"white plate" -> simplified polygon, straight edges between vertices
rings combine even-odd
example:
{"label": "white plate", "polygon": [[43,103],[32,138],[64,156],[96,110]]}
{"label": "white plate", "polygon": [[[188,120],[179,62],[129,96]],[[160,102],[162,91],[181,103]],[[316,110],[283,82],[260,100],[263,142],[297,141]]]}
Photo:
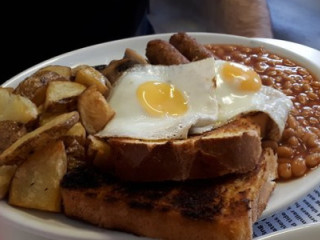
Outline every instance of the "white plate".
{"label": "white plate", "polygon": [[[103,239],[135,239],[137,237],[123,233],[100,229],[80,222],[68,219],[62,215],[20,209],[11,207],[6,202],[0,201],[0,221],[13,224],[23,230],[51,238],[64,239],[90,239],[94,240]],[[48,60],[28,69],[9,80],[3,85],[15,87],[18,83],[38,69],[49,64],[56,64],[72,66],[80,64],[88,64],[93,65],[107,63],[111,60],[122,58],[125,48],[129,47],[144,55],[147,41],[157,38],[168,39],[172,34],[161,34],[127,39],[101,44],[67,53]],[[262,46],[270,51],[291,59],[306,67],[319,78],[320,74],[320,62],[316,63],[316,60],[311,60],[304,56],[300,56],[292,51],[269,44],[262,41],[248,38],[219,34],[197,33],[190,34],[195,37],[200,43],[220,43],[244,45],[253,47]],[[320,167],[316,170],[311,172],[307,176],[288,183],[278,184],[262,217],[268,216],[292,203],[313,189],[320,181]]]}
{"label": "white plate", "polygon": [[256,240],[299,240],[303,239],[310,240],[318,240],[320,237],[320,223],[313,223],[311,224],[303,225],[296,227],[286,229],[270,234],[254,239]]}

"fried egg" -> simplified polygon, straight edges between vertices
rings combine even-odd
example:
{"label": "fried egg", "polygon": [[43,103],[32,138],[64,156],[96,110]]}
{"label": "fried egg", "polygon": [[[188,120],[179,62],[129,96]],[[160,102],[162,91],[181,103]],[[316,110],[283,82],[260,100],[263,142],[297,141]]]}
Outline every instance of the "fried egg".
{"label": "fried egg", "polygon": [[241,64],[220,60],[216,60],[215,63],[216,83],[215,94],[218,104],[218,115],[217,120],[215,123],[215,127],[220,126],[240,115],[241,115],[253,112],[263,112],[269,115],[269,116],[278,127],[278,136],[281,136],[284,129],[286,120],[289,112],[292,107],[292,102],[285,94],[271,87],[265,86],[262,85],[260,77],[252,68]]}
{"label": "fried egg", "polygon": [[251,68],[241,64],[208,58],[203,60],[181,65],[167,66],[142,65],[131,69],[126,72],[118,79],[109,99],[109,103],[116,113],[116,115],[97,136],[104,137],[125,137],[139,139],[159,140],[166,139],[185,139],[190,134],[200,134],[226,124],[241,115],[256,112],[264,112],[269,115],[277,127],[277,136],[281,136],[289,112],[292,106],[291,100],[278,90],[262,85],[259,75]]}
{"label": "fried egg", "polygon": [[127,137],[139,139],[183,139],[187,137],[191,128],[197,128],[199,132],[208,131],[217,119],[218,109],[217,101],[214,95],[214,83],[215,71],[213,58],[209,58],[201,61],[183,65],[165,66],[143,65],[135,67],[126,72],[118,79],[109,99],[109,103],[116,113],[114,117],[98,135],[104,137]]}

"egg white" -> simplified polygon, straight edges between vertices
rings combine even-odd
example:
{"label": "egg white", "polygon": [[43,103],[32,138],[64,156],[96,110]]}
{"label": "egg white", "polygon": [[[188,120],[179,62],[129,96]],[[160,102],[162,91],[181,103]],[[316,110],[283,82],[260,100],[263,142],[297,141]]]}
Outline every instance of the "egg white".
{"label": "egg white", "polygon": [[[159,140],[164,139],[184,139],[188,137],[188,134],[199,134],[224,125],[241,115],[256,112],[263,112],[269,115],[277,127],[276,140],[282,135],[288,114],[292,106],[291,100],[281,92],[271,87],[262,86],[260,90],[255,92],[236,90],[229,82],[224,80],[221,73],[221,69],[227,61],[217,60],[210,58],[207,59],[182,65],[166,66],[142,65],[133,68],[124,73],[117,81],[116,85],[113,89],[109,98],[109,103],[116,113],[115,117],[110,121],[102,131],[96,134],[101,137],[125,137],[139,139]],[[188,103],[188,111],[184,114],[180,116],[171,116],[157,117],[151,116],[144,110],[139,101],[136,94],[137,89],[143,82],[154,81],[169,83],[173,85],[182,92]],[[246,65],[242,68],[248,68]]]}
{"label": "egg white", "polygon": [[[292,107],[292,102],[285,94],[271,87],[266,86],[262,86],[259,92],[237,91],[227,82],[222,78],[221,69],[226,62],[222,60],[215,60],[216,84],[215,94],[218,104],[218,114],[217,121],[214,123],[215,127],[223,125],[240,115],[255,112],[263,112],[269,115],[269,116],[275,123],[278,127],[277,137],[281,136],[284,129],[287,117],[289,112]],[[246,66],[242,66],[245,68],[250,68]]]}

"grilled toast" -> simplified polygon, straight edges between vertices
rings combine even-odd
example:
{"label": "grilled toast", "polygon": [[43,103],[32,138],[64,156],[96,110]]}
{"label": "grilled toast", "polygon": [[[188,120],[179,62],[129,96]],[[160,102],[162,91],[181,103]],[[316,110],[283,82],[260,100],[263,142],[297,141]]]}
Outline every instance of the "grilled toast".
{"label": "grilled toast", "polygon": [[273,190],[275,185],[273,181],[276,177],[276,156],[271,148],[265,148],[261,155],[261,161],[254,170],[249,173],[241,175],[226,176],[211,180],[197,180],[182,182],[136,183],[119,181],[113,177],[102,174],[93,169],[78,169],[67,174],[62,181],[62,197],[66,216],[83,220],[101,227],[125,231],[139,235],[156,238],[177,240],[182,239],[220,239],[252,239],[252,225],[262,213]]}
{"label": "grilled toast", "polygon": [[179,181],[189,179],[204,179],[217,177],[232,173],[245,173],[254,169],[259,162],[261,151],[261,127],[257,124],[247,118],[241,118],[224,126],[201,135],[190,137],[184,140],[172,140],[152,141],[124,138],[111,138],[107,141],[111,146],[112,152],[112,156],[108,165],[113,167],[114,174],[124,180],[135,181],[157,181],[172,180]]}

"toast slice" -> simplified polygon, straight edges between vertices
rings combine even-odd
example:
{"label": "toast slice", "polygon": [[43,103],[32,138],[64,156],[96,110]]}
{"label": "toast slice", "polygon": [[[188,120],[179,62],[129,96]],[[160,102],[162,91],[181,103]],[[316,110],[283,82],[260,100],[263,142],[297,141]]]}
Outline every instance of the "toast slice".
{"label": "toast slice", "polygon": [[196,180],[184,182],[132,183],[124,183],[110,176],[103,175],[92,169],[79,169],[66,175],[62,182],[62,196],[65,212],[67,216],[85,221],[104,228],[120,230],[147,237],[176,240],[183,239],[220,239],[252,239],[252,225],[257,219],[265,208],[270,195],[276,183],[272,180],[276,178],[276,156],[271,148],[263,149],[260,163],[255,169],[249,173],[241,175],[227,176],[211,180]]}
{"label": "toast slice", "polygon": [[111,146],[112,152],[112,156],[108,165],[113,167],[112,171],[115,175],[124,180],[135,181],[157,181],[172,180],[179,181],[189,179],[204,179],[217,177],[232,173],[245,173],[254,169],[259,162],[261,151],[261,129],[260,125],[248,118],[241,118],[224,126],[201,135],[190,137],[184,140],[172,140],[152,141],[124,138],[111,138],[107,140]]}

